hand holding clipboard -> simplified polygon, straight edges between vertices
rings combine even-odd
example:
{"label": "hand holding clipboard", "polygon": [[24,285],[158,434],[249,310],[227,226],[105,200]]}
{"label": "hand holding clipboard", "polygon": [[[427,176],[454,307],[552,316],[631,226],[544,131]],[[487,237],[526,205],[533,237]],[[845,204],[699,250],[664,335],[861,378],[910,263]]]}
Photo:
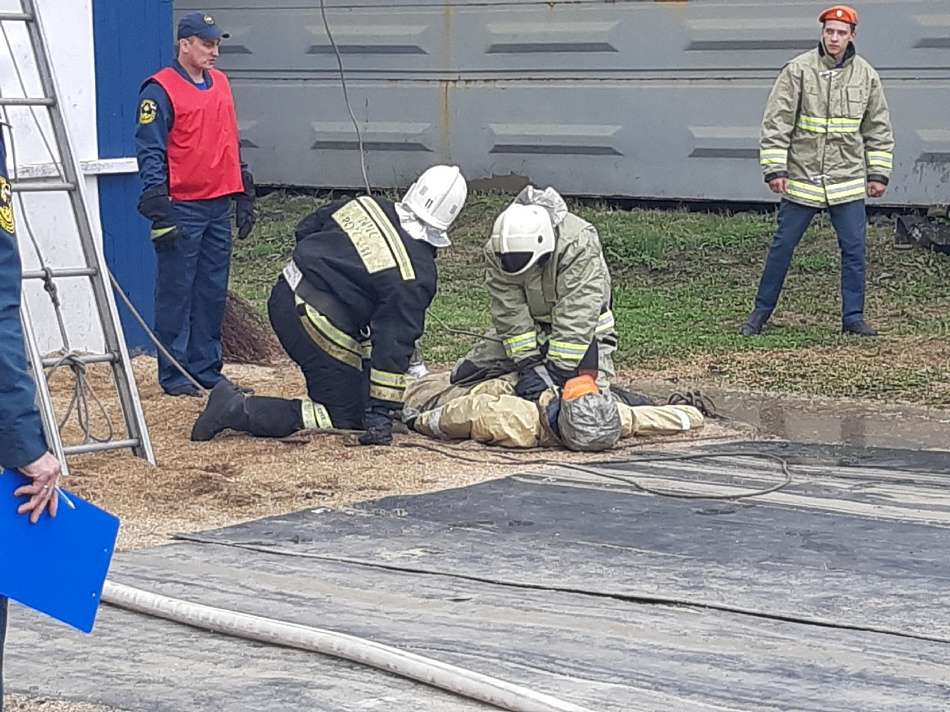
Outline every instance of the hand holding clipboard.
{"label": "hand holding clipboard", "polygon": [[[119,519],[71,493],[43,490],[43,481],[31,479],[16,471],[3,469],[0,478],[0,594],[58,619],[85,632],[92,630],[103,586],[114,550],[119,524]],[[36,497],[45,505],[30,512],[38,515],[35,522],[17,511]],[[59,498],[70,504],[56,510]],[[51,511],[56,511],[56,517],[48,516]],[[31,499],[24,501],[24,494]]]}

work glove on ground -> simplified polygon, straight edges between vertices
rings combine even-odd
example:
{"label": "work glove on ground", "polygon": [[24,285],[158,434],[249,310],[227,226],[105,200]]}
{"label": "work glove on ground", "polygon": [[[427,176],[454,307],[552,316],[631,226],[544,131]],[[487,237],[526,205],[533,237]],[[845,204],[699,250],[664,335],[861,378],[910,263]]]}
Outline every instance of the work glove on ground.
{"label": "work glove on ground", "polygon": [[167,184],[163,183],[143,189],[138,201],[137,209],[145,218],[151,221],[150,237],[155,251],[160,253],[168,251],[174,248],[177,241],[183,234],[174,219],[172,204],[169,197]]}
{"label": "work glove on ground", "polygon": [[524,368],[519,372],[518,379],[515,385],[515,391],[516,395],[527,400],[533,401],[537,401],[541,394],[549,388],[553,386],[554,382],[548,370],[544,364],[536,364]]}
{"label": "work glove on ground", "polygon": [[375,405],[367,408],[364,413],[363,424],[366,432],[361,435],[358,440],[361,445],[390,445],[392,441],[394,411],[385,407]]}
{"label": "work glove on ground", "polygon": [[241,241],[249,235],[256,221],[254,210],[254,205],[256,197],[254,180],[252,174],[246,170],[241,172],[244,189],[242,193],[235,194],[234,200],[235,206],[235,222],[238,230],[237,237]]}

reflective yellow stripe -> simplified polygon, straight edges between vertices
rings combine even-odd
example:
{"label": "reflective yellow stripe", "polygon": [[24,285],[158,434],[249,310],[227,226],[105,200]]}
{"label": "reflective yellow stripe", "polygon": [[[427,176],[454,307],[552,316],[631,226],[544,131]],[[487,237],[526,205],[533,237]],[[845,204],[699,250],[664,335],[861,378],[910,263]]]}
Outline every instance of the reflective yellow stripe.
{"label": "reflective yellow stripe", "polygon": [[864,179],[858,179],[831,185],[826,185],[825,188],[828,199],[834,199],[850,197],[855,197],[864,195],[866,190]]}
{"label": "reflective yellow stripe", "polygon": [[390,250],[398,265],[403,280],[412,280],[416,278],[413,266],[400,236],[398,232],[384,212],[371,197],[363,196],[358,199],[359,203],[364,207],[374,221],[386,240]]}
{"label": "reflective yellow stripe", "polygon": [[304,306],[305,314],[300,317],[302,325],[310,337],[319,348],[334,358],[358,370],[362,370],[362,353],[361,346],[353,339],[335,327],[321,314],[295,295],[295,304]]}
{"label": "reflective yellow stripe", "polygon": [[370,397],[379,400],[401,403],[404,395],[404,390],[389,388],[381,386],[371,382],[369,393]]}
{"label": "reflective yellow stripe", "polygon": [[849,133],[858,132],[860,128],[861,119],[845,118],[828,118],[828,128],[829,132],[836,132]]}
{"label": "reflective yellow stripe", "polygon": [[845,118],[823,118],[800,115],[796,123],[796,127],[803,130],[818,133],[854,133],[859,131],[860,127],[861,119]]}
{"label": "reflective yellow stripe", "polygon": [[787,163],[787,158],[788,154],[787,150],[773,149],[769,149],[767,150],[760,150],[760,161],[761,165],[779,164],[783,165]]}
{"label": "reflective yellow stripe", "polygon": [[868,151],[866,154],[866,162],[869,167],[879,167],[887,169],[891,169],[893,165],[893,156],[890,152],[878,151]]}
{"label": "reflective yellow stripe", "polygon": [[305,430],[322,429],[330,429],[334,426],[325,406],[307,400],[303,400],[301,409],[302,417]]}
{"label": "reflective yellow stripe", "polygon": [[402,402],[406,386],[406,375],[372,369],[370,370],[370,397],[386,401]]}
{"label": "reflective yellow stripe", "polygon": [[596,335],[612,330],[615,326],[615,319],[611,310],[607,310],[599,317],[597,326],[595,330]]}
{"label": "reflective yellow stripe", "polygon": [[792,180],[788,180],[786,188],[787,194],[792,197],[797,197],[821,204],[825,203],[825,193],[823,187]]}
{"label": "reflective yellow stripe", "polygon": [[537,349],[537,334],[534,330],[526,333],[510,337],[503,340],[503,345],[509,358],[515,354],[530,350]]}
{"label": "reflective yellow stripe", "polygon": [[371,369],[370,374],[371,381],[384,385],[405,389],[407,380],[405,375],[397,373],[381,371],[376,369]]}
{"label": "reflective yellow stripe", "polygon": [[796,127],[804,130],[819,133],[827,133],[827,127],[825,119],[821,118],[811,117],[804,115],[800,115],[796,123]]}
{"label": "reflective yellow stripe", "polygon": [[588,344],[579,344],[552,340],[549,344],[548,349],[548,356],[563,359],[569,361],[581,361],[588,348]]}

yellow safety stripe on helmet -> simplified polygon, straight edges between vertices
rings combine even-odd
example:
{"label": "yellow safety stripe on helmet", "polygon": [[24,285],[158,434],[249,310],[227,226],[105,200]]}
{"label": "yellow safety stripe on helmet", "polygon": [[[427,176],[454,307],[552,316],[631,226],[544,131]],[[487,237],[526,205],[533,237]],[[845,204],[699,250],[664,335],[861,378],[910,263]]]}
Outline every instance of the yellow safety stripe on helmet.
{"label": "yellow safety stripe on helmet", "polygon": [[595,332],[597,335],[614,329],[615,325],[615,319],[611,310],[607,310],[600,315]]}
{"label": "yellow safety stripe on helmet", "polygon": [[787,164],[788,151],[779,149],[764,149],[760,151],[760,164],[765,165],[778,164],[783,165]]}
{"label": "yellow safety stripe on helmet", "polygon": [[526,351],[537,349],[537,331],[531,331],[503,339],[503,345],[508,356],[510,358],[519,353]]}
{"label": "yellow safety stripe on helmet", "polygon": [[386,240],[390,250],[398,265],[403,280],[414,280],[416,277],[413,266],[400,236],[398,232],[389,219],[372,197],[364,196],[358,199],[359,203],[364,207],[379,229],[381,233]]}
{"label": "yellow safety stripe on helmet", "polygon": [[575,361],[579,362],[582,359],[588,348],[588,344],[580,344],[551,340],[548,347],[548,356],[562,359],[568,361]]}
{"label": "yellow safety stripe on helmet", "polygon": [[370,369],[370,397],[386,401],[390,401],[401,402],[406,388],[406,378],[405,374],[381,371],[376,369]]}
{"label": "yellow safety stripe on helmet", "polygon": [[864,196],[866,190],[864,178],[825,186],[826,194],[829,199]]}
{"label": "yellow safety stripe on helmet", "polygon": [[820,186],[816,186],[812,184],[789,179],[787,182],[786,190],[789,196],[801,198],[821,203],[825,203],[825,195],[824,188]]}
{"label": "yellow safety stripe on helmet", "polygon": [[295,302],[298,306],[303,304],[305,313],[300,317],[302,325],[310,337],[319,348],[334,358],[358,370],[362,370],[362,350],[360,344],[346,334],[335,327],[321,314],[295,295]]}
{"label": "yellow safety stripe on helmet", "polygon": [[893,165],[893,153],[882,151],[868,151],[866,154],[866,160],[868,167],[878,167],[890,170]]}
{"label": "yellow safety stripe on helmet", "polygon": [[800,115],[796,123],[796,127],[803,130],[816,133],[854,133],[859,131],[860,127],[861,119],[843,118],[828,118],[812,117],[804,115]]}
{"label": "yellow safety stripe on helmet", "polygon": [[322,429],[329,429],[334,427],[331,419],[325,406],[308,400],[302,400],[301,412],[305,430]]}

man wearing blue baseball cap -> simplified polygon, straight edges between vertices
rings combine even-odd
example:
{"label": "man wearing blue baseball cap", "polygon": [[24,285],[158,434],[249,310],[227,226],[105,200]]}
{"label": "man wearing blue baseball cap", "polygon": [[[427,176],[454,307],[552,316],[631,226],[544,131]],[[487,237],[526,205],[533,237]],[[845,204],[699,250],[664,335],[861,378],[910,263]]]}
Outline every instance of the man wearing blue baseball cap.
{"label": "man wearing blue baseball cap", "polygon": [[[189,13],[178,23],[176,60],[147,79],[139,92],[136,150],[143,189],[138,202],[138,211],[151,222],[151,238],[157,260],[154,331],[160,342],[194,380],[209,390],[223,379],[222,369],[221,328],[224,313],[232,244],[230,215],[233,198],[239,240],[247,236],[254,223],[254,185],[252,176],[240,159],[238,130],[232,93],[226,75],[214,68],[221,39],[229,37],[207,13]],[[158,355],[158,380],[166,394],[200,396],[201,392],[162,352]]]}

